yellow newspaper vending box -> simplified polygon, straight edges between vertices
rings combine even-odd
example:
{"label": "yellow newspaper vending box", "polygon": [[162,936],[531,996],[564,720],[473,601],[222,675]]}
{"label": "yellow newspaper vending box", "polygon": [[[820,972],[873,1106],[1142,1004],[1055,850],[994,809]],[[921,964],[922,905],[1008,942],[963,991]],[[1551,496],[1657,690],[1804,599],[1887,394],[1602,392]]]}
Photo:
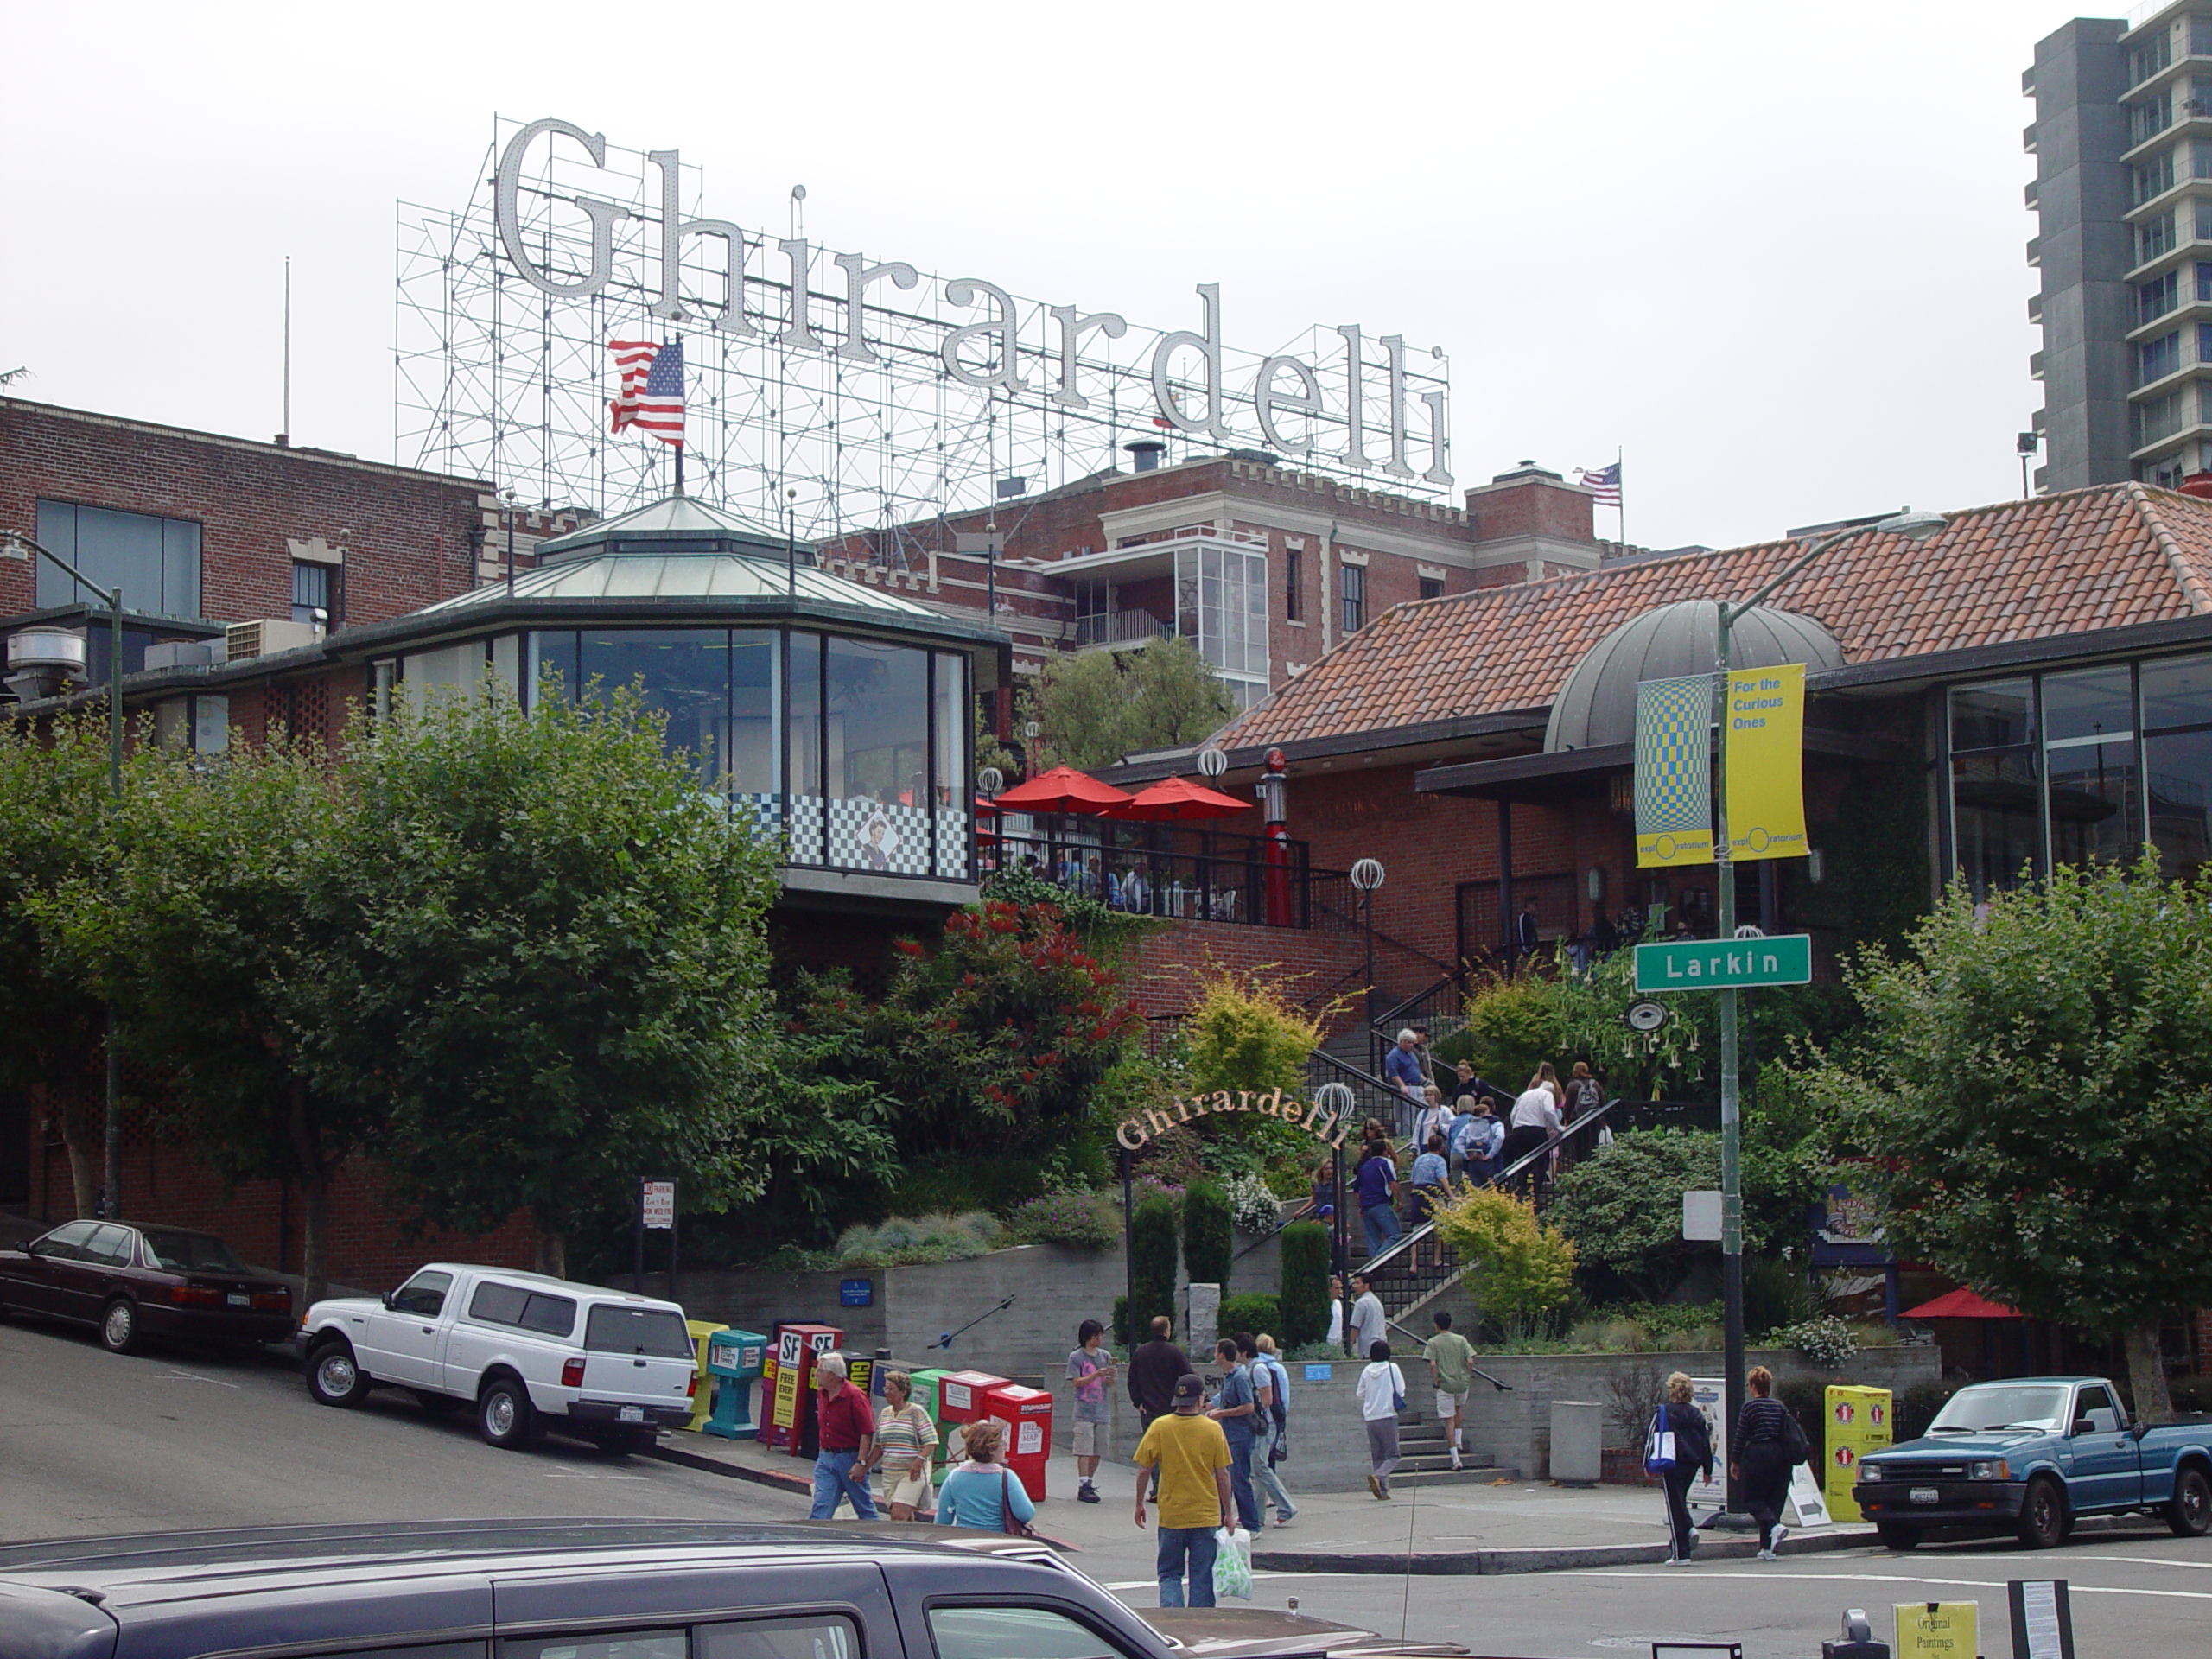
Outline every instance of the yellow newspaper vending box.
{"label": "yellow newspaper vending box", "polygon": [[1825,1391],[1825,1466],[1824,1492],[1831,1517],[1840,1523],[1861,1521],[1863,1514],[1851,1495],[1859,1459],[1870,1452],[1889,1446],[1893,1442],[1891,1391],[1883,1389],[1831,1384]]}

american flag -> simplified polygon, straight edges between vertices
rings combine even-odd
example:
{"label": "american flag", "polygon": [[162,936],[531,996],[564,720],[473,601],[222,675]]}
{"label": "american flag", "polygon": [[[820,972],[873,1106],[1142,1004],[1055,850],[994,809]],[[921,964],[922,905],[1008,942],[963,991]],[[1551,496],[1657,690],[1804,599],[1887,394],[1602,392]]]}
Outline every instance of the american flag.
{"label": "american flag", "polygon": [[670,444],[682,447],[684,431],[684,391],[683,350],[680,337],[664,345],[650,341],[610,340],[620,378],[620,392],[611,404],[613,432],[619,433],[634,425]]}
{"label": "american flag", "polygon": [[1608,467],[1597,470],[1580,469],[1577,482],[1592,491],[1597,505],[1618,508],[1622,505],[1621,464],[1618,461]]}

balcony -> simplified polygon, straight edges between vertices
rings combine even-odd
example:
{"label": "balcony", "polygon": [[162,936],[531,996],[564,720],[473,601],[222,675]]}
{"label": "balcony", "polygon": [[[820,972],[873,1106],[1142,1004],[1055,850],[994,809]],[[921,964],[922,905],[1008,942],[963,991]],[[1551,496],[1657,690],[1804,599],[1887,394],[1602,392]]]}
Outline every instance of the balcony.
{"label": "balcony", "polygon": [[[1352,931],[1356,898],[1345,872],[1313,868],[1304,841],[1285,841],[1271,863],[1269,842],[1262,836],[1198,830],[1185,825],[1027,817],[1009,813],[1000,833],[981,836],[983,870],[1025,868],[1080,896],[1098,899],[1117,911],[1167,919],[1302,930]],[[1068,824],[1062,832],[1042,826]]]}
{"label": "balcony", "polygon": [[1078,650],[1122,647],[1145,644],[1155,639],[1174,637],[1175,626],[1141,609],[1125,609],[1081,617],[1076,620],[1074,644]]}

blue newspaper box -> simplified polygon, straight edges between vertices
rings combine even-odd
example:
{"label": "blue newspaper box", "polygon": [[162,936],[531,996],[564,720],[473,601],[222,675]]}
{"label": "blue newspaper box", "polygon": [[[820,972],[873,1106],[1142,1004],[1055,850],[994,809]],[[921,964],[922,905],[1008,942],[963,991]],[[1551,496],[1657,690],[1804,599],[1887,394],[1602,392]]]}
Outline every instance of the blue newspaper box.
{"label": "blue newspaper box", "polygon": [[715,1332],[709,1336],[708,1373],[714,1380],[714,1408],[712,1416],[702,1426],[705,1433],[732,1440],[757,1437],[759,1428],[751,1413],[752,1384],[762,1376],[769,1338],[763,1334],[732,1328]]}

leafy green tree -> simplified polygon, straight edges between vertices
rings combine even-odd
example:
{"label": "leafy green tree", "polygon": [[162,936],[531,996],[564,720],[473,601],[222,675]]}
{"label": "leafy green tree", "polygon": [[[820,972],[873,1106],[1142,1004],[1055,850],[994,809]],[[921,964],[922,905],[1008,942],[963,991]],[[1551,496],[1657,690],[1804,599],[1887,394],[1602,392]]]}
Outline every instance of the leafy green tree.
{"label": "leafy green tree", "polygon": [[1957,885],[1910,934],[1899,955],[1871,950],[1849,978],[1870,1024],[1852,1064],[1834,1064],[1808,1080],[1870,1160],[1863,1177],[1882,1194],[1893,1245],[2026,1314],[2125,1338],[2137,1410],[2149,1415],[2171,1408],[2158,1338],[2162,1318],[2212,1302],[2212,887],[2166,882],[2148,855],[2133,868],[2062,867],[2038,886],[1995,896],[1980,916],[1970,893]]}
{"label": "leafy green tree", "polygon": [[312,1075],[308,1052],[357,1011],[328,1000],[327,985],[359,925],[333,883],[350,804],[333,787],[318,755],[282,741],[232,752],[210,769],[157,759],[137,767],[117,824],[119,855],[112,878],[86,871],[58,887],[43,915],[87,979],[116,1001],[128,1051],[171,1078],[170,1103],[159,1116],[222,1179],[289,1181],[302,1193],[304,1276],[309,1298],[321,1294],[327,1277],[328,1192],[337,1170],[385,1129],[386,1102],[334,1090]]}
{"label": "leafy green tree", "polygon": [[1175,1204],[1163,1194],[1154,1194],[1137,1205],[1131,1223],[1132,1272],[1135,1303],[1128,1323],[1133,1343],[1148,1339],[1151,1319],[1164,1315],[1173,1318],[1178,1262]]}
{"label": "leafy green tree", "polygon": [[1451,1247],[1463,1267],[1463,1278],[1484,1317],[1503,1326],[1510,1335],[1522,1332],[1535,1320],[1564,1306],[1571,1294],[1577,1257],[1574,1243],[1560,1230],[1538,1220],[1532,1202],[1495,1186],[1465,1186],[1433,1213],[1438,1234]]}
{"label": "leafy green tree", "polygon": [[[1681,1238],[1681,1193],[1717,1189],[1720,1184],[1720,1137],[1707,1132],[1660,1130],[1623,1133],[1595,1156],[1586,1156],[1557,1180],[1546,1218],[1574,1243],[1580,1262],[1610,1269],[1644,1300],[1662,1301],[1680,1282],[1694,1258],[1713,1247]],[[1746,1254],[1763,1256],[1803,1236],[1806,1210],[1821,1188],[1816,1167],[1747,1137],[1742,1155]]]}
{"label": "leafy green tree", "polygon": [[1286,1350],[1323,1338],[1327,1330],[1329,1308],[1327,1281],[1332,1242],[1327,1228],[1316,1222],[1298,1222],[1285,1229],[1281,1237],[1280,1301],[1282,1327],[1278,1338]]}
{"label": "leafy green tree", "polygon": [[1262,972],[1239,975],[1217,964],[1198,976],[1197,995],[1184,1021],[1188,1088],[1198,1092],[1281,1090],[1286,1095],[1298,1093],[1304,1086],[1307,1058],[1323,1039],[1323,1022],[1291,1001]]}
{"label": "leafy green tree", "polygon": [[1185,1191],[1182,1208],[1182,1248],[1185,1269],[1192,1282],[1214,1284],[1226,1293],[1233,1258],[1234,1236],[1233,1214],[1226,1194],[1219,1185],[1208,1179],[1193,1182]]}
{"label": "leafy green tree", "polygon": [[1072,652],[1051,658],[1023,698],[1026,719],[1034,719],[1041,729],[1033,760],[1033,771],[1065,764],[1084,771],[1112,765],[1128,753],[1197,742],[1219,728],[1236,712],[1232,694],[1188,640],[1173,637],[1150,642],[1141,650]]}
{"label": "leafy green tree", "polygon": [[[107,726],[104,713],[96,718],[64,717],[45,736],[12,721],[0,732],[0,1084],[28,1097],[60,1126],[69,1160],[75,1215],[92,1215],[103,1129],[102,1080],[105,1006],[78,962],[65,949],[61,925],[67,910],[51,902],[66,887],[105,888],[118,855],[110,798]],[[143,764],[135,756],[130,776],[134,779]]]}
{"label": "leafy green tree", "polygon": [[473,1233],[526,1211],[538,1229],[542,1268],[564,1273],[567,1237],[580,1225],[624,1205],[639,1176],[674,1175],[687,1204],[710,1210],[750,1199],[765,1187],[771,1157],[835,1151],[830,1128],[752,1110],[768,1020],[764,915],[775,893],[774,852],[701,794],[689,761],[664,752],[661,721],[627,690],[578,705],[549,695],[527,714],[505,697],[448,698],[353,734],[339,778],[350,803],[332,885],[333,913],[359,923],[315,988],[326,1016],[300,1033],[304,1065],[316,1088],[391,1118],[376,1149],[391,1193],[424,1224]]}

